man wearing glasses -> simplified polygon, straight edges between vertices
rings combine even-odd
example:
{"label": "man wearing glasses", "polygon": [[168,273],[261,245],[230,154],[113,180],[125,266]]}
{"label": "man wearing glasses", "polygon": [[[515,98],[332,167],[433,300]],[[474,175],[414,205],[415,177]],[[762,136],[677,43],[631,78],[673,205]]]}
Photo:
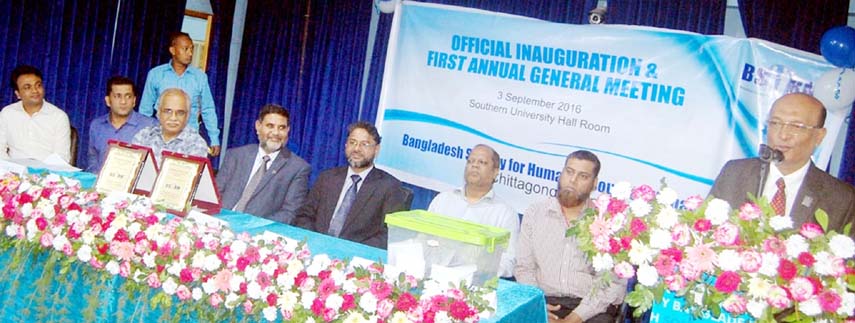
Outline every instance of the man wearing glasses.
{"label": "man wearing glasses", "polygon": [[294,224],[307,229],[379,248],[386,249],[388,231],[384,221],[386,214],[404,210],[404,194],[399,180],[382,170],[374,168],[373,160],[380,150],[379,146],[381,139],[377,130],[372,124],[365,122],[357,122],[348,126],[348,134],[345,149],[348,166],[334,168],[321,173],[311,189],[302,207],[298,210]]}
{"label": "man wearing glasses", "polygon": [[[729,161],[720,172],[711,190],[710,195],[727,201],[735,208],[748,201],[747,193],[757,194],[761,178],[766,177],[762,187],[762,194],[770,203],[777,214],[792,217],[793,227],[797,229],[805,222],[815,222],[814,214],[817,209],[822,209],[829,214],[828,229],[841,233],[845,225],[855,220],[855,188],[848,184],[838,180],[815,166],[811,160],[814,149],[821,143],[826,134],[824,126],[826,111],[821,102],[809,95],[801,93],[794,93],[783,96],[774,102],[767,122],[766,141],[769,146],[782,152],[784,160],[771,163],[766,167],[762,167],[764,162],[757,158],[742,159]],[[760,170],[764,168],[769,169],[765,174]]]}

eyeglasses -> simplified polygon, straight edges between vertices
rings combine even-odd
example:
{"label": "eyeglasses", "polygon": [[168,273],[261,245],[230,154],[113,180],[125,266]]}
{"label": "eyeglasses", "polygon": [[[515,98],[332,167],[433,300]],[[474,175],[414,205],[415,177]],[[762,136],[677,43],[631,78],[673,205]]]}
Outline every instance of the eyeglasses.
{"label": "eyeglasses", "polygon": [[799,136],[806,135],[809,131],[821,128],[817,126],[811,126],[800,123],[788,122],[773,120],[767,121],[767,126],[769,130],[777,132],[782,132],[789,135],[795,136]]}
{"label": "eyeglasses", "polygon": [[367,149],[375,146],[377,144],[364,141],[360,142],[355,140],[349,140],[346,142],[346,146],[347,145],[354,148],[363,148]]}

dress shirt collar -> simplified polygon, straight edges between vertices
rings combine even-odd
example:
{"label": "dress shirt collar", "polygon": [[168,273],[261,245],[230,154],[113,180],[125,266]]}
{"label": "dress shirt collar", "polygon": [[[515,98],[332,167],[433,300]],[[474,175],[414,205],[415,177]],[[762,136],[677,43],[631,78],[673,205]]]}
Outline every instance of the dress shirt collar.
{"label": "dress shirt collar", "polygon": [[272,163],[277,157],[281,151],[281,149],[275,151],[271,153],[268,153],[262,149],[260,145],[259,145],[257,154],[256,155],[255,159],[256,165],[262,160],[265,155],[269,156],[270,158],[270,162],[267,166],[268,170]]}
{"label": "dress shirt collar", "polygon": [[178,135],[170,140],[166,141],[163,136],[162,126],[158,122],[153,129],[152,134],[156,135],[161,140],[165,143],[170,143],[174,141],[182,141],[187,139],[191,134],[192,130],[186,125]]}
{"label": "dress shirt collar", "polygon": [[463,187],[454,188],[453,193],[456,195],[461,198],[465,201],[470,204],[476,204],[482,202],[490,202],[494,200],[495,198],[495,193],[493,189],[492,188],[483,196],[477,201],[473,203],[469,203],[469,201],[465,194],[465,186]]}
{"label": "dress shirt collar", "polygon": [[364,181],[369,174],[374,168],[373,164],[372,166],[371,166],[365,170],[359,173],[354,172],[351,167],[347,166],[347,174],[346,178],[349,179],[353,174],[359,175],[361,179],[360,184]]}
{"label": "dress shirt collar", "polygon": [[[811,164],[810,161],[803,166],[789,175],[783,175],[774,163],[771,163],[767,183],[772,183],[772,186],[779,178],[783,178],[788,192],[789,193],[789,188],[797,189],[803,181],[806,175],[808,169]],[[775,189],[770,193],[774,193]]]}
{"label": "dress shirt collar", "polygon": [[[40,115],[49,115],[55,112],[52,108],[52,104],[45,100],[43,100],[41,108],[31,116]],[[23,102],[19,100],[19,101],[9,107],[16,110],[22,113],[27,113],[23,106]]]}
{"label": "dress shirt collar", "polygon": [[[141,124],[143,116],[135,111],[131,111],[125,123],[130,126],[134,126],[135,127]],[[108,113],[103,116],[105,117],[99,121],[103,124],[112,126],[111,115],[109,111]]]}

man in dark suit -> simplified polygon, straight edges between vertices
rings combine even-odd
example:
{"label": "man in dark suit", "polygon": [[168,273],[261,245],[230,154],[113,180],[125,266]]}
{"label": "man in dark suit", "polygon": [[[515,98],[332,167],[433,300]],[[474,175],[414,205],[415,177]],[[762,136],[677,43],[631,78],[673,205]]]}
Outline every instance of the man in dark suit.
{"label": "man in dark suit", "polygon": [[330,169],[321,173],[310,191],[305,203],[298,212],[294,223],[298,226],[318,232],[385,249],[387,242],[387,228],[384,222],[386,214],[404,210],[404,196],[400,181],[391,175],[374,167],[373,160],[379,152],[381,138],[373,125],[365,122],[357,122],[348,126],[348,137],[344,148],[349,166]]}
{"label": "man in dark suit", "polygon": [[281,106],[267,103],[261,110],[255,124],[259,144],[250,144],[228,150],[217,175],[218,190],[222,198],[223,207],[264,217],[281,223],[291,223],[298,208],[302,205],[308,189],[309,164],[286,147],[290,126],[289,112]]}
{"label": "man in dark suit", "polygon": [[828,229],[841,233],[844,226],[855,221],[855,188],[848,184],[838,180],[815,166],[811,160],[814,149],[821,143],[826,134],[824,126],[826,112],[821,102],[808,94],[794,93],[783,96],[774,102],[767,123],[766,141],[771,148],[781,151],[784,158],[779,162],[766,164],[758,158],[741,159],[729,161],[720,172],[709,194],[727,201],[735,208],[748,201],[747,193],[757,194],[762,175],[766,179],[762,186],[762,195],[768,199],[779,215],[790,215],[797,230],[804,222],[815,222],[814,214],[817,209],[822,209],[828,213],[829,217]]}

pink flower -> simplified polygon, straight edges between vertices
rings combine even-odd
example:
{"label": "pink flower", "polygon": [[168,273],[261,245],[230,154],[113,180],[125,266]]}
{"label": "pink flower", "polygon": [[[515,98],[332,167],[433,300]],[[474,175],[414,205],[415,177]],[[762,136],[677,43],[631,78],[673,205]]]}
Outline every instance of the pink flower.
{"label": "pink flower", "polygon": [[825,312],[832,313],[836,312],[841,305],[842,300],[841,296],[834,292],[830,290],[826,290],[818,295],[818,299],[821,307]]}
{"label": "pink flower", "polygon": [[612,214],[616,214],[624,212],[628,206],[627,203],[622,200],[616,198],[612,198],[609,202],[608,208],[607,209],[608,213]]}
{"label": "pink flower", "polygon": [[310,308],[313,314],[317,315],[315,316],[320,316],[324,314],[324,308],[325,310],[324,302],[325,301],[320,298],[315,298],[312,303],[312,304]]}
{"label": "pink flower", "polygon": [[739,228],[735,225],[729,222],[725,222],[718,227],[715,231],[713,235],[714,238],[717,243],[723,246],[730,246],[736,244],[739,234]]}
{"label": "pink flower", "polygon": [[666,255],[660,254],[656,259],[653,264],[657,271],[660,276],[669,276],[673,274],[676,265],[674,259],[671,257]]}
{"label": "pink flower", "polygon": [[395,306],[398,310],[404,311],[408,311],[416,306],[418,302],[413,295],[408,292],[403,292],[400,296]]}
{"label": "pink flower", "polygon": [[99,261],[96,257],[92,257],[89,262],[90,266],[91,266],[96,269],[100,270],[104,268],[104,266],[103,262]]}
{"label": "pink flower", "polygon": [[35,221],[36,226],[39,231],[44,231],[47,226],[47,220],[43,217],[38,217]]}
{"label": "pink flower", "polygon": [[846,268],[844,259],[840,258],[834,258],[832,261],[831,272],[830,274],[835,277],[839,277],[843,276],[846,272]]}
{"label": "pink flower", "polygon": [[636,237],[641,233],[647,230],[647,226],[646,225],[641,219],[637,218],[633,218],[630,223],[630,230],[632,237]]}
{"label": "pink flower", "polygon": [[786,246],[784,242],[776,237],[772,236],[763,241],[763,249],[765,252],[769,252],[781,257],[785,256],[786,252]]}
{"label": "pink flower", "polygon": [[739,209],[738,215],[741,220],[747,221],[751,221],[755,219],[759,218],[762,213],[761,209],[753,203],[749,202],[742,205]]}
{"label": "pink flower", "polygon": [[804,301],[808,299],[814,295],[815,291],[814,286],[810,280],[806,278],[802,277],[795,277],[790,283],[789,288],[792,297],[795,301],[800,302]]}
{"label": "pink flower", "polygon": [[714,284],[715,289],[723,293],[731,293],[738,289],[739,285],[741,282],[741,278],[739,274],[735,272],[731,271],[723,271],[716,279],[715,286]]}
{"label": "pink flower", "polygon": [[151,273],[146,279],[148,285],[152,288],[159,288],[161,285],[160,279],[156,273]]}
{"label": "pink flower", "polygon": [[776,285],[771,287],[767,295],[767,302],[769,305],[778,309],[784,309],[790,307],[791,303],[787,290],[779,286]]}
{"label": "pink flower", "polygon": [[672,235],[672,241],[677,245],[682,247],[688,245],[690,242],[691,237],[690,228],[685,224],[681,223],[672,227],[671,231]]}
{"label": "pink flower", "polygon": [[803,252],[799,254],[797,260],[798,258],[799,263],[807,267],[812,267],[816,260],[812,254],[808,252]]}
{"label": "pink flower", "polygon": [[703,202],[705,200],[698,195],[693,195],[685,200],[684,202],[684,206],[685,206],[687,210],[692,211],[696,210]]}
{"label": "pink flower", "polygon": [[745,250],[740,253],[741,263],[741,269],[746,272],[750,273],[754,273],[758,271],[762,264],[762,259],[761,255],[757,252],[752,250]]}
{"label": "pink flower", "polygon": [[682,276],[678,274],[673,275],[664,277],[664,281],[670,291],[678,291],[683,289],[686,285],[686,279]]}
{"label": "pink flower", "polygon": [[615,273],[619,278],[623,279],[627,279],[635,275],[635,271],[632,265],[625,261],[623,261],[615,265],[613,269]]}
{"label": "pink flower", "polygon": [[350,294],[344,294],[343,296],[342,294],[343,301],[340,310],[341,312],[345,312],[356,307],[354,295]]}
{"label": "pink flower", "polygon": [[709,231],[711,227],[711,223],[710,220],[703,218],[696,220],[693,226],[694,230],[700,232],[704,232]]}
{"label": "pink flower", "polygon": [[684,261],[680,263],[680,272],[685,279],[689,281],[693,281],[698,279],[702,272],[695,264],[689,261]]}
{"label": "pink flower", "polygon": [[54,238],[54,237],[50,232],[46,232],[41,236],[40,241],[41,246],[47,248],[52,246],[52,242]]}
{"label": "pink flower", "polygon": [[744,313],[747,309],[747,303],[746,299],[738,294],[732,294],[722,303],[722,307],[729,312],[734,316]]}
{"label": "pink flower", "polygon": [[638,199],[642,199],[647,202],[649,202],[655,199],[656,193],[654,189],[647,185],[642,185],[633,189],[630,197],[634,200]]}
{"label": "pink flower", "polygon": [[230,281],[233,275],[231,271],[227,269],[223,269],[211,278],[214,280],[214,285],[217,289],[217,290],[225,292],[229,292],[230,288]]}
{"label": "pink flower", "polygon": [[370,290],[373,295],[379,300],[385,299],[391,294],[392,290],[392,286],[384,281],[373,281],[370,286]]}
{"label": "pink flower", "polygon": [[219,308],[219,306],[223,301],[222,296],[218,293],[214,293],[210,296],[209,301],[211,306],[215,308]]}
{"label": "pink flower", "polygon": [[129,261],[125,261],[119,264],[119,274],[121,277],[126,278],[129,276],[131,267]]}
{"label": "pink flower", "polygon": [[814,239],[825,234],[821,226],[815,223],[807,222],[803,223],[800,229],[800,234],[808,239]]}
{"label": "pink flower", "polygon": [[245,313],[248,314],[252,313],[253,305],[252,301],[248,299],[243,303],[243,308]]}
{"label": "pink flower", "polygon": [[195,279],[193,277],[192,270],[189,268],[185,268],[180,271],[180,273],[179,278],[181,283],[185,283],[186,284],[191,282]]}
{"label": "pink flower", "polygon": [[709,244],[701,244],[686,248],[686,261],[693,263],[698,270],[703,272],[710,271],[714,268],[714,263],[716,259],[716,254],[710,246]]}
{"label": "pink flower", "polygon": [[179,285],[179,286],[176,290],[176,294],[180,300],[184,301],[192,297],[192,294],[190,290],[184,285]]}
{"label": "pink flower", "polygon": [[458,300],[453,302],[452,302],[449,308],[449,313],[452,318],[459,320],[464,320],[468,318],[473,315],[477,314],[476,311],[471,308],[463,301]]}
{"label": "pink flower", "polygon": [[602,217],[597,217],[589,226],[589,230],[593,237],[597,237],[606,235],[609,231],[609,223]]}
{"label": "pink flower", "polygon": [[338,289],[336,285],[334,280],[331,278],[327,278],[322,280],[319,286],[318,291],[318,296],[322,298],[327,298],[325,297],[337,291]]}
{"label": "pink flower", "polygon": [[786,259],[782,258],[779,262],[778,270],[778,274],[784,281],[789,281],[793,279],[797,273],[797,267],[793,263]]}
{"label": "pink flower", "polygon": [[385,299],[380,300],[377,305],[377,310],[376,312],[378,316],[382,319],[388,317],[391,313],[395,305],[393,301],[389,299],[383,298]]}
{"label": "pink flower", "polygon": [[110,243],[110,253],[115,256],[120,260],[127,261],[132,259],[134,255],[134,244],[126,241],[124,242],[118,242],[114,241]]}

